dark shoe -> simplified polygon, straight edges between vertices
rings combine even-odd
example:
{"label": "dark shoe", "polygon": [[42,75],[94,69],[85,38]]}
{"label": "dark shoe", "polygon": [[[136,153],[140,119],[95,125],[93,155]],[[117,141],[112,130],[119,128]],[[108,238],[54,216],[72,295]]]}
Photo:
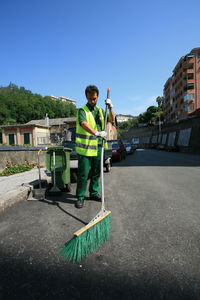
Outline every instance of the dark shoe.
{"label": "dark shoe", "polygon": [[92,200],[96,201],[101,202],[101,197],[98,195],[91,196],[90,194],[90,200]]}
{"label": "dark shoe", "polygon": [[84,204],[84,199],[78,199],[75,204],[75,207],[78,208],[82,208]]}

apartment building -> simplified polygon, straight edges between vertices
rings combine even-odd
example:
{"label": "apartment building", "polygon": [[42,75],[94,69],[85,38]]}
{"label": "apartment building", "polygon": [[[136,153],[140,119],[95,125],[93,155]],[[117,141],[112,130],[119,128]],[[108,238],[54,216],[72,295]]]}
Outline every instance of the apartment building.
{"label": "apartment building", "polygon": [[50,95],[51,99],[56,100],[61,100],[63,102],[69,103],[75,105],[76,107],[76,101],[67,97],[61,96],[62,97],[57,97],[53,95]]}
{"label": "apartment building", "polygon": [[177,121],[186,117],[200,108],[200,48],[193,48],[190,53],[185,55],[186,56],[181,57],[174,69],[172,75],[166,82],[164,86],[163,97],[164,95],[163,106],[164,122],[168,123]]}
{"label": "apartment building", "polygon": [[116,115],[117,122],[119,123],[128,121],[134,118],[133,116],[123,115],[119,114],[121,115]]}

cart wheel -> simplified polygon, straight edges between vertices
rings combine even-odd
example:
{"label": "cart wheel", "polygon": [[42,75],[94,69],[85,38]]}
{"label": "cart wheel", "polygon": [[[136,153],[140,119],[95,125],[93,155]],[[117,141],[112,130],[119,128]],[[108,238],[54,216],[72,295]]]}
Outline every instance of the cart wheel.
{"label": "cart wheel", "polygon": [[66,190],[67,192],[71,192],[71,183],[67,183],[69,184],[66,184]]}
{"label": "cart wheel", "polygon": [[106,172],[110,172],[111,170],[111,164],[109,163],[107,164],[106,165]]}

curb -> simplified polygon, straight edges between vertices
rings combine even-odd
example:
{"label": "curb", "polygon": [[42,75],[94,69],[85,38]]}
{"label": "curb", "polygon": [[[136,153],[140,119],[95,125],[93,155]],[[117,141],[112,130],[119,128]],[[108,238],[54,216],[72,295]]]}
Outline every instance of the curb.
{"label": "curb", "polygon": [[[0,195],[0,212],[4,211],[7,208],[18,202],[22,201],[23,200],[27,200],[29,193],[30,195],[31,190],[33,190],[34,186],[29,184],[30,183],[23,183],[22,185],[17,188],[5,193]],[[47,176],[45,176],[40,180],[43,180],[47,182],[48,185],[52,179]],[[36,181],[36,185],[37,183],[39,181]]]}
{"label": "curb", "polygon": [[0,195],[0,212],[5,210],[7,208],[18,202],[26,199],[31,189],[31,187],[25,186],[20,186],[19,188],[15,189],[4,194]]}

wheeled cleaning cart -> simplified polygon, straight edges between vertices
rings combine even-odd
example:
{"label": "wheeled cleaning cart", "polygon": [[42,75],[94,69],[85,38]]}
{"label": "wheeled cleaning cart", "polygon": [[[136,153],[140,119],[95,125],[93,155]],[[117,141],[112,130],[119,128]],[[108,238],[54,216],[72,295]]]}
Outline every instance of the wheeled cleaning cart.
{"label": "wheeled cleaning cart", "polygon": [[[47,148],[46,159],[46,169],[51,172],[51,175],[52,183],[55,182],[56,186],[61,190],[65,189],[69,192],[71,191],[70,172],[70,153],[72,150],[63,146],[51,146]],[[55,181],[54,179],[55,176]]]}

